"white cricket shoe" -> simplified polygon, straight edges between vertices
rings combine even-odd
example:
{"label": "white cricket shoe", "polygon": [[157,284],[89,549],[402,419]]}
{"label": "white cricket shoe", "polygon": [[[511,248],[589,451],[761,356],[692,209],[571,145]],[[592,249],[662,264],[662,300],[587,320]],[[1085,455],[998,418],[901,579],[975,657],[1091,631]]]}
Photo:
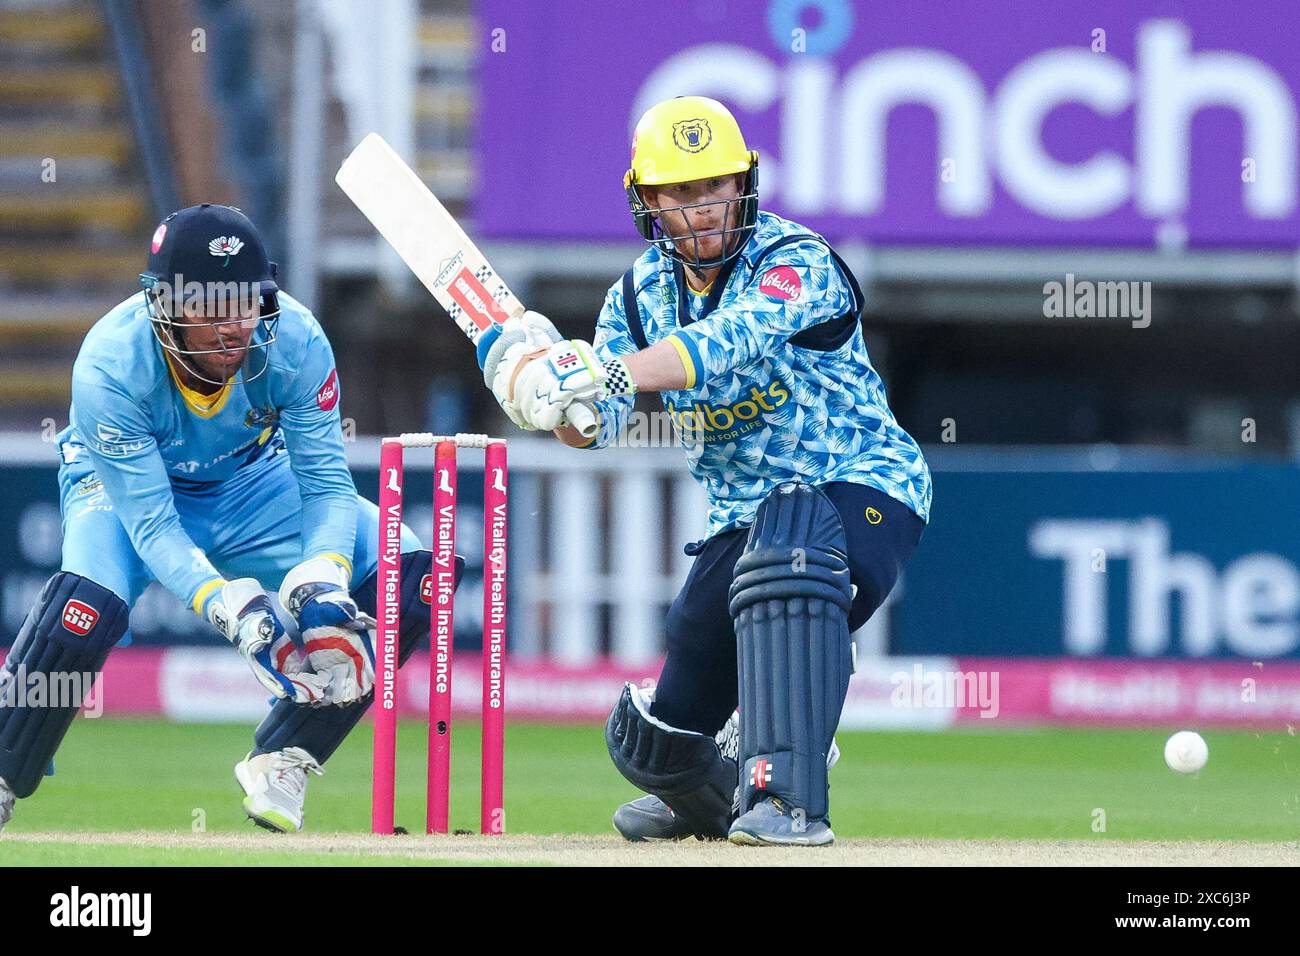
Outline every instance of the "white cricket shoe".
{"label": "white cricket shoe", "polygon": [[277,832],[299,832],[302,828],[308,771],[318,776],[324,773],[319,763],[301,748],[293,747],[284,750],[248,757],[235,766],[235,775],[246,795],[241,806],[249,818],[259,826]]}
{"label": "white cricket shoe", "polygon": [[15,794],[9,787],[2,777],[0,780],[0,831],[2,831],[12,816],[12,812],[15,804]]}

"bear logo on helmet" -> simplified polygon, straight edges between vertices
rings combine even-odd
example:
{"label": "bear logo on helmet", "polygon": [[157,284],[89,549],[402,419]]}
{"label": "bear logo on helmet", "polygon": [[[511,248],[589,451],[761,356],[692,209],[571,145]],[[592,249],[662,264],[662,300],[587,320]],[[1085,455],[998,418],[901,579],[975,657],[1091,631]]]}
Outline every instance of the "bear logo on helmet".
{"label": "bear logo on helmet", "polygon": [[699,153],[712,142],[712,132],[707,120],[700,118],[675,122],[672,127],[674,144],[684,151],[690,153]]}

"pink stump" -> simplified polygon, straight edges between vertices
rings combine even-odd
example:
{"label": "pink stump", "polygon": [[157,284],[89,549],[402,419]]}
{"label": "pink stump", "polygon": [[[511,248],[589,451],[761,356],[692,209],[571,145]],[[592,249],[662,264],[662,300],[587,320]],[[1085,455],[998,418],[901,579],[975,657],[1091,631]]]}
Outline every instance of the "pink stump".
{"label": "pink stump", "polygon": [[433,501],[434,509],[433,570],[431,605],[431,644],[430,667],[427,805],[426,833],[447,833],[449,828],[449,791],[450,773],[452,660],[454,628],[454,595],[457,474],[456,444],[443,441],[436,448]]}
{"label": "pink stump", "polygon": [[504,660],[507,608],[507,471],[506,444],[494,441],[486,447],[484,485],[484,577],[482,717],[481,833],[498,834],[505,832],[503,797],[504,733]]}
{"label": "pink stump", "polygon": [[394,833],[394,811],[397,697],[397,672],[400,608],[403,447],[399,441],[385,441],[381,449],[379,503],[379,528],[376,615],[377,620],[372,799],[372,833],[387,834]]}

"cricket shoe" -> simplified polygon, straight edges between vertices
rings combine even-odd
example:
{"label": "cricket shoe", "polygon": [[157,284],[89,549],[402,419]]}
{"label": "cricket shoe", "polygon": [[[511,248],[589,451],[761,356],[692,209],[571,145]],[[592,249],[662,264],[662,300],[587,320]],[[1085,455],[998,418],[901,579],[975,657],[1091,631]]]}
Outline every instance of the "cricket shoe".
{"label": "cricket shoe", "polygon": [[693,836],[691,828],[678,818],[671,809],[656,796],[649,795],[619,806],[613,817],[614,826],[623,837],[631,842],[662,841],[679,841]]}
{"label": "cricket shoe", "polygon": [[235,775],[246,796],[241,805],[249,818],[260,827],[277,832],[296,832],[301,831],[308,772],[319,776],[324,773],[318,762],[301,748],[291,747],[284,750],[248,757],[235,766]]}
{"label": "cricket shoe", "polygon": [[0,831],[1,833],[12,816],[12,812],[15,804],[15,795],[13,791],[1,777],[0,780]]}
{"label": "cricket shoe", "polygon": [[769,845],[782,846],[828,846],[834,842],[834,835],[828,823],[824,820],[807,821],[802,815],[802,811],[793,810],[778,798],[767,797],[733,822],[728,835],[728,841],[736,845],[755,846]]}
{"label": "cricket shoe", "polygon": [[[692,830],[676,816],[672,809],[656,796],[649,795],[619,806],[613,817],[614,826],[623,837],[631,842],[666,841],[679,841],[693,836]],[[723,757],[733,760],[737,758],[739,739],[739,714],[734,712],[715,738]],[[653,697],[652,690],[648,696]]]}

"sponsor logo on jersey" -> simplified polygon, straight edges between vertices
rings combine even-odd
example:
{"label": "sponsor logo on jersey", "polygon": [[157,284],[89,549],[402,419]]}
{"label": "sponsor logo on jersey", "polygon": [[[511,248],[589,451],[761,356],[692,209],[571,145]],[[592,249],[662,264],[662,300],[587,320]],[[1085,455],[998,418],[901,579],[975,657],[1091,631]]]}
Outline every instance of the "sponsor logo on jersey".
{"label": "sponsor logo on jersey", "polygon": [[865,516],[868,523],[874,525],[880,524],[883,519],[883,514],[873,507],[868,507],[865,511]]}
{"label": "sponsor logo on jersey", "polygon": [[425,574],[422,578],[420,584],[420,600],[427,605],[432,604],[433,586],[433,578],[432,574]]}
{"label": "sponsor logo on jersey", "polygon": [[114,426],[97,423],[94,435],[87,438],[87,443],[107,457],[124,457],[144,449],[148,446],[150,439],[138,439],[131,441],[124,440],[124,435],[121,429]]}
{"label": "sponsor logo on jersey", "polygon": [[789,266],[782,265],[770,268],[761,277],[759,283],[760,290],[770,298],[788,301],[796,300],[799,296],[801,291],[801,280],[796,270]]}
{"label": "sponsor logo on jersey", "polygon": [[265,428],[277,426],[279,422],[279,413],[274,407],[268,407],[250,408],[246,414],[244,423],[247,428]]}
{"label": "sponsor logo on jersey", "polygon": [[164,242],[167,231],[167,225],[164,223],[158,226],[153,235],[151,243],[151,253],[158,253]]}
{"label": "sponsor logo on jersey", "polygon": [[324,411],[331,411],[336,407],[339,396],[339,387],[337,371],[335,368],[318,391],[316,397],[317,404]]}
{"label": "sponsor logo on jersey", "polygon": [[764,391],[751,386],[750,397],[728,405],[709,405],[697,402],[685,409],[669,407],[669,414],[684,439],[701,439],[706,442],[718,440],[728,435],[732,437],[758,427],[762,419],[762,413],[774,411],[789,401],[789,391],[778,381],[773,380]]}
{"label": "sponsor logo on jersey", "polygon": [[75,599],[70,599],[66,603],[62,613],[62,625],[64,629],[78,636],[86,636],[97,623],[99,616],[99,612],[88,604]]}

